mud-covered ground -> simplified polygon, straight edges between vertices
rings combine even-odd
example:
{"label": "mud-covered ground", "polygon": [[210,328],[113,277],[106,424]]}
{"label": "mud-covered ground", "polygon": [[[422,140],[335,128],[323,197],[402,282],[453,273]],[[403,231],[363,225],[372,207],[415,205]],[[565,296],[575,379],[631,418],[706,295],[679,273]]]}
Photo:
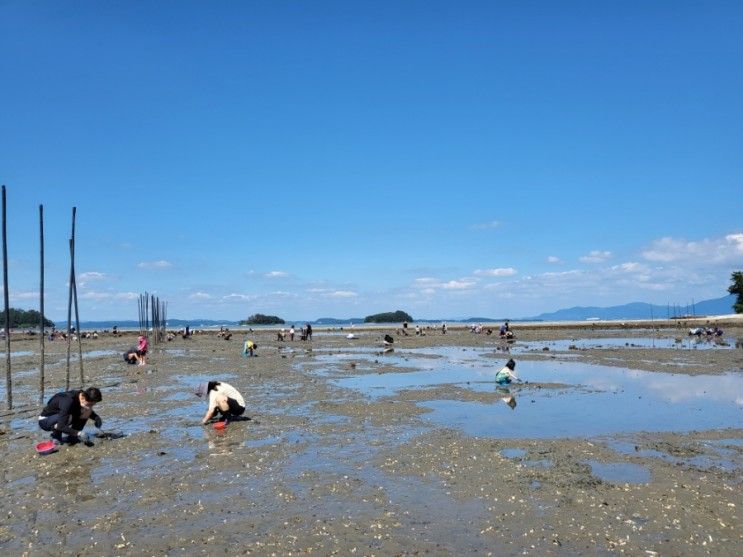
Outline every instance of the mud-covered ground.
{"label": "mud-covered ground", "polygon": [[[250,336],[259,344],[258,358],[241,358],[242,333],[226,341],[210,332],[154,346],[147,366],[127,366],[120,355],[136,338],[109,336],[83,341],[85,384],[100,386],[104,399],[96,409],[104,419],[103,432],[125,434],[118,439],[96,438],[94,447],[64,445],[47,457],[36,454],[33,446],[48,437],[36,425],[39,408],[39,337],[12,341],[13,412],[0,411],[1,488],[0,555],[191,555],[244,554],[391,555],[428,554],[533,555],[743,555],[743,392],[732,393],[738,408],[731,421],[713,429],[660,430],[615,426],[609,434],[560,437],[533,435],[519,437],[519,424],[473,436],[457,425],[431,420],[431,401],[473,402],[516,417],[534,400],[559,401],[577,387],[530,381],[512,389],[520,404],[512,411],[502,404],[503,393],[478,375],[475,391],[462,384],[440,384],[375,393],[340,385],[340,381],[354,376],[393,376],[420,371],[420,357],[407,359],[408,350],[436,347],[478,356],[472,371],[497,371],[511,355],[528,371],[528,362],[580,362],[713,382],[722,375],[736,379],[743,369],[743,349],[735,348],[743,329],[726,328],[726,346],[691,346],[682,329],[572,329],[545,328],[518,331],[515,344],[451,327],[447,335],[430,328],[423,337],[395,335],[395,330],[355,330],[359,339],[347,340],[345,331],[317,331],[312,342],[276,342],[274,333],[263,331]],[[230,423],[224,433],[199,424],[206,405],[191,393],[195,384],[212,378],[229,382],[245,395],[249,420]],[[67,343],[46,342],[46,398],[65,386]],[[592,421],[579,404],[566,411],[564,420]],[[380,340],[385,331],[395,336],[395,352],[383,354]],[[72,359],[72,386],[79,384],[79,363]],[[440,352],[422,356],[441,361]]]}

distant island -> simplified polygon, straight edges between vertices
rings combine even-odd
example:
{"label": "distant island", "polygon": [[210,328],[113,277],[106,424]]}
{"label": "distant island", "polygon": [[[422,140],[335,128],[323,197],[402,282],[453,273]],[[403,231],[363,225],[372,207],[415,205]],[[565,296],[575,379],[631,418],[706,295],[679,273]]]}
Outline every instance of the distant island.
{"label": "distant island", "polygon": [[[38,327],[41,319],[40,311],[32,310],[22,310],[13,308],[9,308],[9,322],[11,328],[23,328]],[[44,323],[44,327],[54,327],[55,323],[45,318]],[[0,313],[0,326],[5,323],[5,310]]]}
{"label": "distant island", "polygon": [[276,316],[272,316],[264,315],[259,313],[257,314],[251,315],[248,319],[239,321],[239,325],[268,325],[285,324],[284,320]]}
{"label": "distant island", "polygon": [[412,322],[413,318],[404,311],[398,310],[394,312],[381,313],[372,315],[365,317],[364,322],[367,323],[384,323],[407,322]]}
{"label": "distant island", "polygon": [[314,322],[315,325],[337,325],[356,324],[360,324],[364,322],[364,318],[352,318],[344,319],[327,317],[323,317],[316,320]]}

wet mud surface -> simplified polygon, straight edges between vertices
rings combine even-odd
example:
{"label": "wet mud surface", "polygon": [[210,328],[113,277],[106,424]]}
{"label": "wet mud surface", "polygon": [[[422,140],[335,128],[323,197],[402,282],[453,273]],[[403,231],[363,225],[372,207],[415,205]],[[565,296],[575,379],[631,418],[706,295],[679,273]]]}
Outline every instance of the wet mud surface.
{"label": "wet mud surface", "polygon": [[[241,358],[242,334],[226,342],[212,333],[155,345],[147,366],[127,366],[120,356],[133,338],[104,336],[83,342],[86,385],[100,386],[105,400],[96,408],[105,421],[92,446],[62,445],[54,454],[39,456],[33,447],[49,437],[36,426],[39,404],[38,339],[13,341],[13,412],[0,411],[1,501],[0,552],[5,555],[211,555],[219,554],[460,555],[743,555],[743,350],[734,347],[743,330],[728,330],[732,343],[701,347],[677,341],[678,331],[543,329],[518,333],[514,344],[452,328],[445,336],[432,329],[423,337],[400,337],[389,331],[357,331],[358,339],[348,340],[341,331],[316,336],[312,342],[275,342],[273,332],[250,335],[259,345],[257,358]],[[223,432],[199,423],[206,405],[191,392],[200,381],[221,379],[237,387],[246,399],[248,419],[230,423]],[[46,398],[65,386],[66,344],[57,341],[46,344]],[[497,389],[493,377],[510,356],[523,383]],[[395,336],[394,351],[384,353],[380,338],[387,332]],[[79,384],[79,362],[71,362],[72,386]]]}

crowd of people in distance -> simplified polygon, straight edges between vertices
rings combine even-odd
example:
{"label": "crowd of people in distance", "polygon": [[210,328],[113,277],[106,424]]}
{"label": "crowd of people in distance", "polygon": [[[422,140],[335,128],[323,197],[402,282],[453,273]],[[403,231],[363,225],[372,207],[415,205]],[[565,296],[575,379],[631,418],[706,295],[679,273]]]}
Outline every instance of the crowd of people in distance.
{"label": "crowd of people in distance", "polygon": [[[287,340],[294,341],[296,333],[295,326],[291,325],[288,330],[288,331],[282,328],[277,332],[277,340],[282,342]],[[300,334],[299,339],[302,341],[311,341],[312,339],[313,331],[312,326],[307,322],[300,330]]]}
{"label": "crowd of people in distance", "polygon": [[690,336],[696,336],[700,338],[705,335],[707,338],[718,337],[722,337],[723,333],[722,329],[715,325],[714,327],[698,327],[689,329],[688,334]]}

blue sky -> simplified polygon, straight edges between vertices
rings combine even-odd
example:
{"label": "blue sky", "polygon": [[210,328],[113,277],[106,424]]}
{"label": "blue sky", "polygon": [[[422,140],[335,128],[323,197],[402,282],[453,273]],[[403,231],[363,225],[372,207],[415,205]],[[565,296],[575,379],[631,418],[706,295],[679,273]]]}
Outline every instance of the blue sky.
{"label": "blue sky", "polygon": [[138,294],[147,291],[168,302],[170,318],[240,319],[257,312],[293,319],[361,316],[401,308],[417,318],[522,317],[576,305],[612,305],[636,301],[684,304],[725,295],[732,271],[743,269],[743,139],[742,4],[738,2],[415,2],[1,2],[0,10],[0,181],[7,186],[10,296],[12,307],[39,308],[39,204],[44,204],[46,247],[46,315],[61,322],[66,319],[72,206],[78,207],[76,265],[81,320],[136,319]]}

